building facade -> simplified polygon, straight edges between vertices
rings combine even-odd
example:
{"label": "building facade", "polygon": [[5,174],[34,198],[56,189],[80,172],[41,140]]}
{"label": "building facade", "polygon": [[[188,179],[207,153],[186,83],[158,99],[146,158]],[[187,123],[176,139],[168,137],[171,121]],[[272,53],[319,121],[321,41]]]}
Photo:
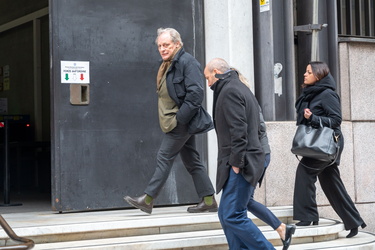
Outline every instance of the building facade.
{"label": "building facade", "polygon": [[[180,2],[163,0],[139,1],[112,1],[104,4],[99,1],[58,1],[35,1],[31,4],[26,1],[1,1],[0,6],[0,58],[2,90],[0,96],[7,104],[2,106],[2,114],[30,114],[32,122],[35,126],[35,141],[51,141],[51,178],[45,177],[56,193],[52,200],[54,206],[59,204],[61,192],[73,193],[65,186],[80,187],[84,192],[105,185],[100,197],[106,197],[109,193],[123,197],[122,190],[130,185],[121,184],[121,177],[129,174],[134,186],[149,178],[143,173],[152,171],[152,156],[155,152],[160,135],[156,132],[157,126],[153,111],[136,117],[141,127],[146,123],[151,127],[146,137],[139,131],[112,124],[122,124],[126,127],[129,119],[116,123],[108,110],[115,110],[126,116],[132,116],[122,109],[117,110],[116,103],[140,110],[145,104],[138,96],[153,78],[152,72],[157,70],[157,52],[153,44],[156,28],[163,26],[173,26],[182,32],[187,50],[196,56],[203,65],[214,57],[222,57],[239,70],[251,81],[251,86],[261,105],[265,116],[272,153],[271,162],[264,184],[256,193],[256,198],[268,206],[292,205],[295,170],[298,162],[289,150],[295,129],[294,103],[300,92],[300,85],[306,65],[313,57],[327,62],[337,82],[342,105],[344,121],[342,127],[345,138],[345,147],[340,168],[342,177],[349,193],[366,221],[369,231],[375,232],[375,221],[371,215],[375,212],[375,173],[372,162],[375,114],[371,111],[374,104],[375,88],[370,84],[375,75],[372,70],[375,63],[374,4],[372,0],[318,0],[251,1],[245,0],[196,0]],[[91,61],[90,103],[79,105],[69,104],[70,85],[61,85],[59,61],[81,61]],[[195,202],[193,194],[182,191],[174,192],[177,183],[184,180],[182,172],[173,172],[160,205],[169,203],[176,204]],[[199,145],[213,182],[216,174],[216,134],[212,131],[200,138]],[[116,159],[118,155],[116,150],[130,152],[128,158],[124,157],[110,162],[119,166],[116,174],[102,183],[100,178],[109,170],[101,167],[107,163],[100,161],[109,155]],[[139,73],[142,66],[150,75],[149,79],[135,78],[142,83],[138,88],[128,89],[126,82],[134,80],[134,76],[124,73],[123,64]],[[337,218],[317,183],[317,197],[322,217]],[[88,167],[83,172],[55,172],[65,168],[63,164]],[[133,172],[131,167],[121,170],[121,164],[137,165],[137,160],[129,162],[134,155],[145,167]],[[208,88],[206,98],[207,110],[212,111],[212,93]],[[115,93],[128,90],[129,97],[126,101]],[[81,98],[88,94],[86,85],[79,88]],[[93,105],[99,111],[100,119],[91,114]],[[101,152],[99,147],[91,147],[96,144],[105,145],[106,153]],[[97,201],[93,206],[105,208],[106,204]],[[98,137],[97,132],[107,131],[107,136]],[[109,100],[114,102],[107,109],[103,108]],[[153,91],[149,91],[150,101],[154,101]],[[124,132],[132,135],[121,140]],[[109,206],[117,207],[122,205],[115,202]],[[139,60],[147,55],[152,59]],[[165,11],[175,13],[167,17]],[[138,49],[138,41],[145,49]],[[64,209],[75,209],[68,204]],[[121,75],[122,81],[112,75]],[[60,105],[55,102],[62,97]],[[149,158],[142,157],[146,151]],[[124,89],[117,89],[125,83]],[[120,12],[121,7],[128,10]],[[92,178],[86,185],[85,180]],[[84,202],[77,207],[82,208]],[[110,51],[113,47],[117,52]]]}
{"label": "building facade", "polygon": [[[266,182],[256,193],[256,198],[268,206],[292,205],[295,172],[298,162],[290,151],[292,139],[296,128],[293,116],[295,99],[299,93],[299,84],[303,82],[303,72],[311,56],[312,32],[297,32],[295,27],[313,24],[328,24],[328,27],[322,29],[319,39],[319,59],[328,63],[337,83],[342,105],[343,117],[342,127],[345,138],[345,147],[340,168],[342,178],[350,195],[369,226],[366,230],[375,231],[373,216],[375,197],[374,181],[375,173],[371,155],[375,150],[372,141],[375,136],[375,115],[370,109],[375,103],[374,99],[375,89],[371,84],[371,80],[375,75],[372,70],[375,65],[374,6],[373,1],[319,1],[317,23],[313,23],[313,13],[314,1],[282,1],[281,7],[279,1],[253,1],[253,3],[245,1],[205,1],[206,61],[216,57],[221,57],[240,70],[252,83],[263,110],[269,110],[267,126],[271,149],[271,163],[266,175]],[[292,46],[285,45],[279,46],[280,41],[272,38],[281,36],[272,27],[267,30],[268,34],[256,33],[262,35],[263,42],[255,42],[256,20],[261,20],[269,24],[258,29],[267,29],[270,24],[283,23],[284,42],[292,43]],[[317,182],[317,198],[321,217],[338,218]],[[209,172],[214,181],[216,160],[215,136],[214,132],[209,132]],[[283,72],[279,75],[283,80],[282,89],[278,85],[277,76],[273,82],[274,73],[271,67],[279,62],[275,51],[280,48],[284,49],[284,62]],[[267,75],[267,69],[259,69],[264,62],[269,62],[268,77],[256,77],[259,71]],[[277,107],[280,103],[284,105],[282,117],[287,119],[280,120],[277,114]],[[268,99],[266,90],[259,96],[258,92],[262,87],[269,88]],[[259,61],[255,51],[261,51],[264,58]],[[285,103],[278,99],[280,94],[287,95]],[[212,102],[212,97],[208,90],[208,107]],[[294,58],[293,62],[286,60],[286,58]],[[267,105],[275,106],[267,109]],[[284,18],[288,15],[294,18]],[[295,78],[288,76],[294,74]],[[271,53],[271,58],[266,56]]]}

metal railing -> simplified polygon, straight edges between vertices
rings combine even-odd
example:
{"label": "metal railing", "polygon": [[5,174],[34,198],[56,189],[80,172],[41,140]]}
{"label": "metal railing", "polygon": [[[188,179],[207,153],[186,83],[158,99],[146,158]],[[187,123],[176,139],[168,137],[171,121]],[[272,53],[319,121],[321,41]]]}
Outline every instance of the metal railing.
{"label": "metal railing", "polygon": [[4,218],[0,215],[0,224],[1,226],[7,234],[12,240],[17,242],[21,242],[21,244],[16,245],[0,246],[0,250],[17,249],[32,249],[34,246],[34,241],[30,239],[28,239],[21,237],[17,236],[16,234],[9,225]]}

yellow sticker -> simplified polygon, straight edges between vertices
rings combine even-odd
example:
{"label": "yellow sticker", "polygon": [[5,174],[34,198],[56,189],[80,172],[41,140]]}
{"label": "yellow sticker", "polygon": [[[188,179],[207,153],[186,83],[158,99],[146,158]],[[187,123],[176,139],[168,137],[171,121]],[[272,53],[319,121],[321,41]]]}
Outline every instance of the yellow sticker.
{"label": "yellow sticker", "polygon": [[262,12],[269,11],[270,9],[270,0],[260,0],[260,12]]}

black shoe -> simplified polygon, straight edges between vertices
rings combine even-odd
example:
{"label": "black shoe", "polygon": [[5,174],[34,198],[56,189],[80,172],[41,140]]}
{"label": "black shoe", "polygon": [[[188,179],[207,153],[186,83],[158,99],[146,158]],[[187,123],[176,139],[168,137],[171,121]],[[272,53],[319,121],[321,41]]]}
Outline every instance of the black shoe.
{"label": "black shoe", "polygon": [[149,214],[153,213],[152,212],[153,205],[153,201],[152,200],[150,204],[147,204],[145,201],[145,197],[146,199],[147,194],[145,194],[139,197],[135,197],[133,198],[129,196],[125,196],[124,199],[131,205]]}
{"label": "black shoe", "polygon": [[358,233],[358,228],[354,228],[350,230],[350,233],[345,237],[347,238],[351,238],[357,235]]}
{"label": "black shoe", "polygon": [[[358,233],[358,228],[354,228],[350,230],[350,233],[345,237],[347,238],[351,238],[357,235]],[[366,223],[362,223],[361,226],[362,229],[366,227],[367,226]]]}
{"label": "black shoe", "polygon": [[218,210],[217,202],[216,201],[214,196],[213,195],[213,200],[212,205],[206,205],[203,198],[201,202],[195,206],[189,207],[188,207],[187,211],[190,213],[194,213],[211,212],[217,212]]}
{"label": "black shoe", "polygon": [[296,226],[310,226],[312,222],[312,225],[317,225],[320,223],[317,221],[312,221],[314,222],[310,221],[301,221],[297,223],[296,222]]}
{"label": "black shoe", "polygon": [[287,250],[289,247],[291,243],[292,237],[292,236],[294,233],[296,229],[296,226],[294,225],[286,225],[285,240],[282,240],[281,238],[283,245],[283,250]]}

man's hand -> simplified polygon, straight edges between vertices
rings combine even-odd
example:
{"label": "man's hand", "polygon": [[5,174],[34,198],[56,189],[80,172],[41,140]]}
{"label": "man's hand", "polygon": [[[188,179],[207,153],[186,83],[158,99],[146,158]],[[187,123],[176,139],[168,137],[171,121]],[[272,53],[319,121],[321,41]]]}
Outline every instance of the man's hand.
{"label": "man's hand", "polygon": [[237,174],[240,172],[240,168],[233,166],[232,167],[233,171]]}

